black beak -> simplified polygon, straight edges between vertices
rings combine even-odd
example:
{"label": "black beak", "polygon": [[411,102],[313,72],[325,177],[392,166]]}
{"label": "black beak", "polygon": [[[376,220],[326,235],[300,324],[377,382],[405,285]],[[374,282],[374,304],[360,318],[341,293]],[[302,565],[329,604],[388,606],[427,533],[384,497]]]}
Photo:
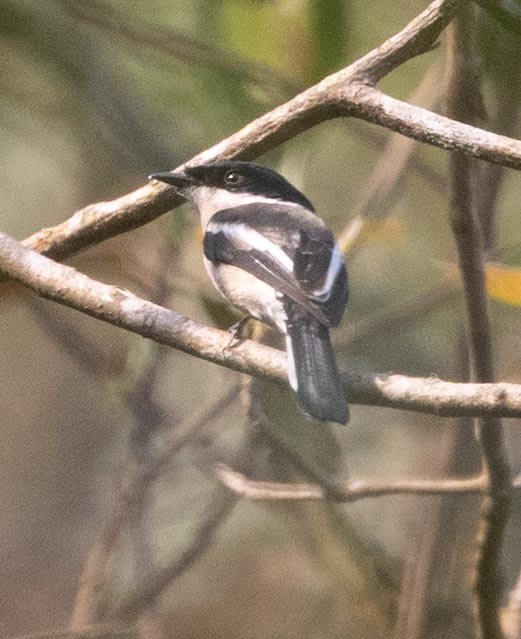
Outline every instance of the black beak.
{"label": "black beak", "polygon": [[179,172],[175,173],[171,172],[161,172],[149,175],[149,179],[161,181],[181,189],[188,187],[194,184],[193,179],[183,172]]}

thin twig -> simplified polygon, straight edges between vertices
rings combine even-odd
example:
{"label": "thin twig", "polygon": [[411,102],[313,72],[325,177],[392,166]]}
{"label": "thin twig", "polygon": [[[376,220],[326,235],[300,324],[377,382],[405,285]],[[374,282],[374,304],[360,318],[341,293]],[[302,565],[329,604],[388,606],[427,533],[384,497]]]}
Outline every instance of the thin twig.
{"label": "thin twig", "polygon": [[[180,314],[140,299],[127,290],[97,282],[69,267],[58,263],[27,249],[10,237],[0,233],[0,272],[18,280],[42,296],[79,310],[94,317],[182,351],[240,372],[280,380],[286,380],[286,365],[284,352],[250,341],[238,342],[231,340],[230,333],[203,325]],[[472,416],[489,415],[511,417],[521,417],[521,385],[505,383],[487,384],[466,384],[449,382],[435,378],[415,378],[402,375],[367,373],[344,373],[347,394],[351,402],[379,406],[385,406],[445,416],[467,415]]]}
{"label": "thin twig", "polygon": [[[343,251],[347,252],[357,239],[365,221],[372,219],[381,220],[389,214],[395,201],[399,186],[402,182],[417,146],[416,142],[411,138],[405,138],[395,133],[389,136],[381,153],[362,189],[357,202],[350,212],[351,220],[338,235],[337,240]],[[433,64],[411,96],[410,101],[415,104],[420,104],[425,108],[432,109],[439,99],[440,85],[440,68],[438,64]]]}
{"label": "thin twig", "polygon": [[218,489],[209,500],[209,506],[206,510],[203,521],[198,529],[191,534],[191,542],[184,552],[171,563],[160,569],[148,578],[144,579],[135,592],[126,597],[124,601],[119,605],[111,616],[116,619],[134,619],[155,600],[171,583],[190,568],[211,545],[214,537],[231,512],[237,501],[237,496],[230,492]]}
{"label": "thin twig", "polygon": [[351,481],[336,485],[334,494],[326,490],[322,485],[301,483],[295,484],[250,480],[242,474],[221,464],[217,469],[217,474],[220,480],[234,492],[252,500],[312,500],[329,499],[341,503],[350,503],[360,499],[411,494],[422,496],[427,496],[447,494],[474,494],[483,492],[486,488],[486,478],[480,476],[464,479],[419,480],[407,479],[373,482],[361,480]]}
{"label": "thin twig", "polygon": [[[451,220],[464,287],[469,337],[469,352],[474,376],[478,381],[492,383],[494,379],[494,361],[483,258],[483,244],[477,204],[477,186],[476,167],[465,157],[458,153],[451,156],[452,199]],[[481,524],[479,555],[475,587],[479,630],[484,639],[495,639],[503,636],[498,615],[501,595],[500,561],[502,544],[510,510],[511,493],[510,472],[501,424],[496,417],[483,417],[479,424],[478,439],[481,447],[484,471],[489,480],[489,492],[484,501]],[[451,73],[447,92],[449,111],[454,118],[475,120],[475,105],[481,103],[478,80],[478,69],[473,6],[469,3],[462,5],[450,33]]]}
{"label": "thin twig", "polygon": [[116,506],[113,509],[96,543],[91,550],[85,563],[71,621],[71,633],[87,625],[89,619],[96,618],[102,592],[104,587],[106,566],[126,525],[131,520],[133,511],[141,508],[147,487],[164,471],[177,453],[187,446],[200,431],[219,416],[222,412],[238,396],[238,389],[235,385],[230,391],[168,445],[165,451],[159,455],[143,462],[131,459],[121,477]]}
{"label": "thin twig", "polygon": [[[404,479],[379,481],[351,480],[336,484],[334,494],[319,483],[286,483],[251,480],[241,473],[221,463],[216,469],[217,476],[230,490],[248,499],[256,501],[277,500],[284,501],[317,500],[326,499],[340,503],[350,503],[361,499],[405,495],[428,496],[481,494],[486,492],[488,488],[487,478],[483,475],[465,478],[428,480]],[[512,484],[517,488],[521,488],[521,475]]]}

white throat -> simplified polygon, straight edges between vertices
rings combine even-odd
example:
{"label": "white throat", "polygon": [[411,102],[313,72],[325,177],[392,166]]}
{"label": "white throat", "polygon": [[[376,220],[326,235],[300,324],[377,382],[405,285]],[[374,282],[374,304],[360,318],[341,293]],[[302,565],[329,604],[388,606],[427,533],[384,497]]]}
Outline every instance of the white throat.
{"label": "white throat", "polygon": [[[201,224],[203,229],[205,229],[209,220],[216,212],[241,206],[250,204],[259,203],[280,204],[281,200],[254,194],[229,192],[225,189],[204,186],[193,188],[191,194],[191,198],[197,207],[201,217]],[[292,203],[284,202],[285,205],[299,206]]]}

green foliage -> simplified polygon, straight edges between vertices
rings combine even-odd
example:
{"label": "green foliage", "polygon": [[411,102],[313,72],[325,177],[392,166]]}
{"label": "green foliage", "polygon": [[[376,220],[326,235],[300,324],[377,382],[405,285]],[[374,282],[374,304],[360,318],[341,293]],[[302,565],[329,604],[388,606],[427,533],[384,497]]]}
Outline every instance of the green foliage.
{"label": "green foliage", "polygon": [[342,0],[310,0],[308,11],[310,15],[311,29],[311,35],[313,50],[311,72],[309,76],[309,81],[317,81],[326,75],[346,65],[346,47],[349,36],[348,28],[352,20],[350,13],[351,4]]}

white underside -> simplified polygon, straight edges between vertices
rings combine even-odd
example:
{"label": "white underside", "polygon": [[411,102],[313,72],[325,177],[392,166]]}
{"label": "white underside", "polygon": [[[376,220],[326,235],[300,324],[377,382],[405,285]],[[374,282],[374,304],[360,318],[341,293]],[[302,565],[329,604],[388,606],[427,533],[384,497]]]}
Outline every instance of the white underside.
{"label": "white underside", "polygon": [[[290,386],[296,391],[298,386],[291,340],[287,334],[286,322],[287,318],[282,302],[273,288],[241,269],[233,266],[224,264],[216,266],[205,258],[204,262],[208,273],[214,284],[221,294],[240,310],[260,320],[277,327],[285,336],[287,356],[287,373]],[[262,299],[262,304],[258,301]]]}
{"label": "white underside", "polygon": [[204,260],[206,269],[215,286],[224,297],[233,305],[244,312],[263,321],[276,326],[281,332],[286,333],[286,325],[287,317],[281,300],[272,287],[240,268],[226,264],[216,265],[205,258]]}

